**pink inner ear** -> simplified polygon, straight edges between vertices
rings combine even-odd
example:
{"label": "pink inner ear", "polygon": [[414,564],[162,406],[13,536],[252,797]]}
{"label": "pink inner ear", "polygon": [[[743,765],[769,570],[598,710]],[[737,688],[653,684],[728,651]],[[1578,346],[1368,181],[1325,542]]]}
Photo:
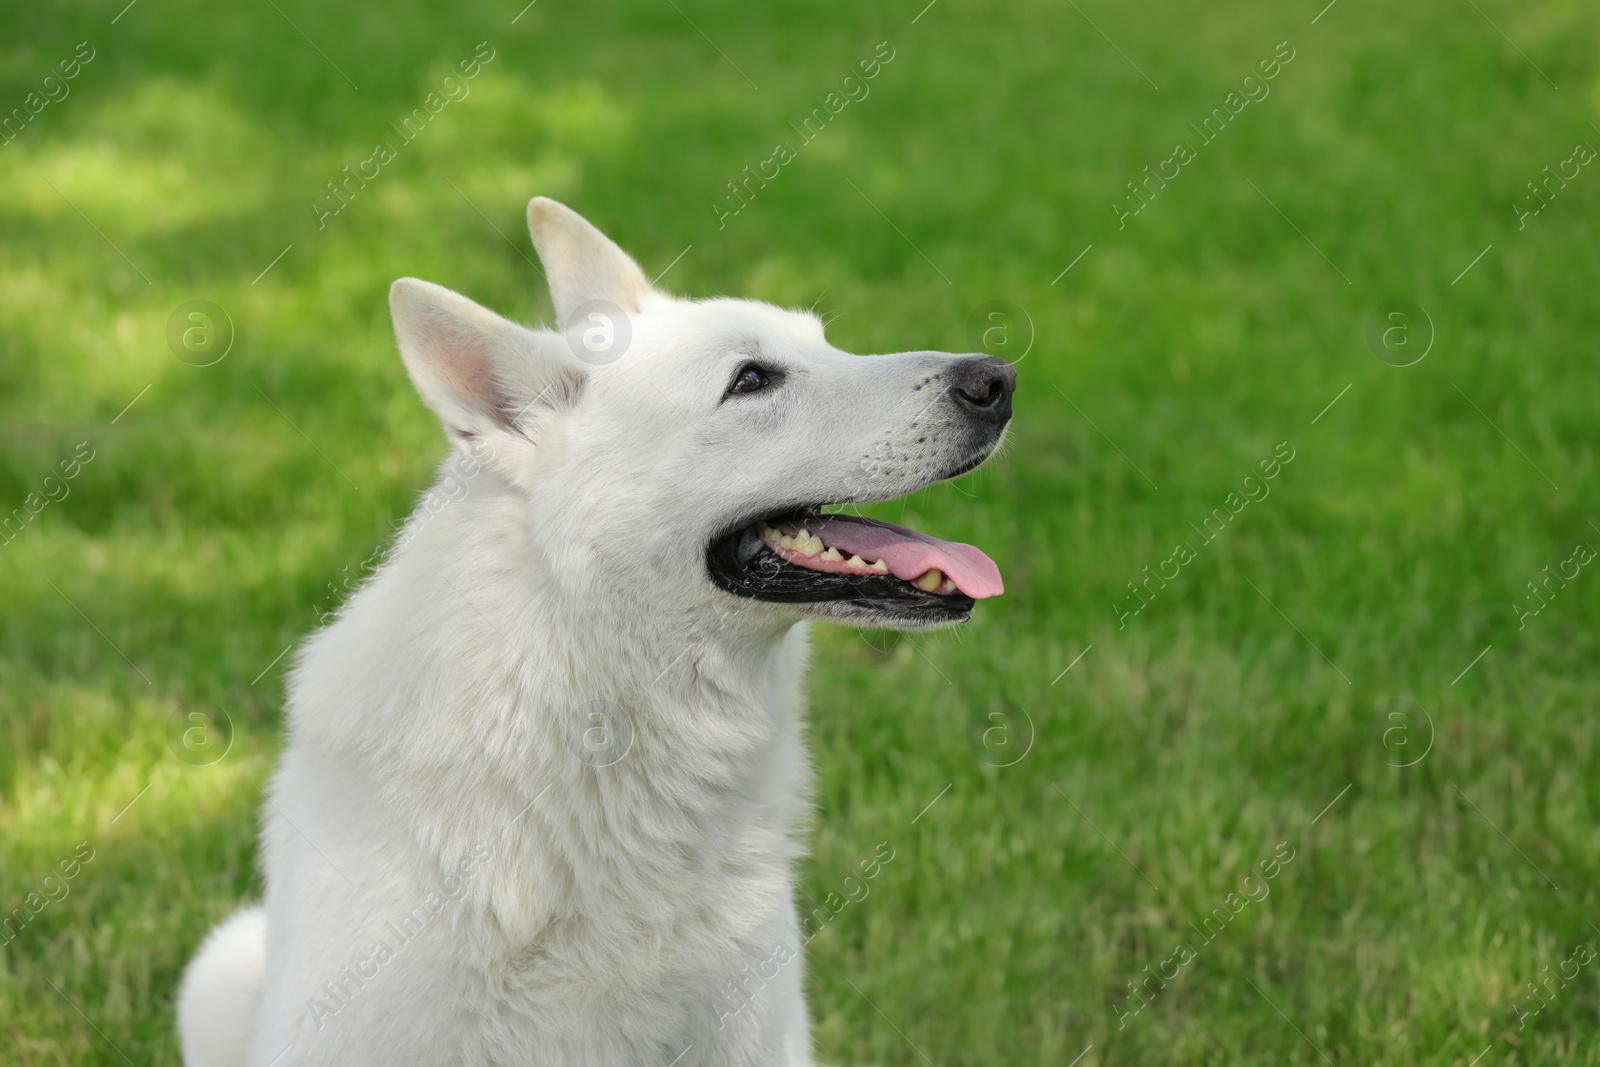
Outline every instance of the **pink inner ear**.
{"label": "pink inner ear", "polygon": [[574,359],[568,367],[566,354],[554,343],[542,350],[535,334],[441,287],[413,279],[400,279],[391,288],[391,306],[402,359],[418,392],[452,435],[470,435],[495,428],[527,436],[531,430],[519,424],[522,413],[553,391],[557,397],[574,392],[583,379]]}
{"label": "pink inner ear", "polygon": [[504,394],[496,377],[492,353],[492,342],[482,334],[443,317],[430,316],[419,330],[419,345],[434,381],[432,385],[456,404],[499,421],[504,419]]}

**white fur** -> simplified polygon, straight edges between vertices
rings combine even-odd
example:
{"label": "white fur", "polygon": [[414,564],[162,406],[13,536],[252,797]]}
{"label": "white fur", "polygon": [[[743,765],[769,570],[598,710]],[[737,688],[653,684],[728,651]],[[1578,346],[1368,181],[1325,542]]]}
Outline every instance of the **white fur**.
{"label": "white fur", "polygon": [[266,927],[264,911],[258,907],[238,912],[211,931],[184,977],[178,996],[177,1013],[184,1061],[189,1064],[236,1064],[245,1063],[252,1031],[239,1025],[241,1019],[253,1019],[260,1001],[266,951]]}
{"label": "white fur", "polygon": [[[397,335],[408,371],[456,447],[378,574],[299,653],[289,684],[289,738],[262,812],[266,903],[231,918],[206,940],[183,980],[178,1016],[188,1067],[407,1064],[700,1065],[810,1064],[793,884],[810,783],[798,696],[807,648],[801,608],[737,599],[710,584],[703,557],[712,537],[767,508],[898,496],[950,471],[968,449],[942,387],[921,388],[954,357],[925,352],[863,359],[831,348],[814,317],[741,300],[680,301],[653,290],[630,258],[561,204],[535,199],[529,220],[563,324],[586,300],[609,299],[631,317],[632,345],[614,364],[588,366],[561,333],[519,327],[439,287],[404,279],[391,292]],[[632,728],[631,747],[615,762],[583,759],[585,730],[622,725],[588,718],[592,706],[621,708]],[[752,356],[786,369],[782,387],[722,403],[729,379]]]}

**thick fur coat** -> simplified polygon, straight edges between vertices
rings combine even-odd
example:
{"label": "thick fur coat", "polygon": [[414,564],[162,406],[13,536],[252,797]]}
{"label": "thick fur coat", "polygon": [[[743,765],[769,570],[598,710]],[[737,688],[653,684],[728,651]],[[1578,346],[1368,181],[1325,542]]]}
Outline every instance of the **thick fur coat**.
{"label": "thick fur coat", "polygon": [[[863,359],[831,348],[813,316],[738,300],[681,301],[654,290],[631,259],[570,209],[537,198],[528,215],[563,331],[522,328],[438,286],[402,279],[390,293],[399,347],[417,391],[441,418],[452,447],[438,483],[374,576],[298,653],[288,684],[288,740],[262,809],[266,900],[213,930],[185,976],[177,1008],[188,1067],[402,1064],[724,1067],[811,1063],[792,875],[807,817],[809,780],[800,699],[808,616],[915,626],[839,600],[805,604],[734,596],[707,578],[707,544],[741,522],[802,503],[888,499],[982,460],[999,438],[946,398],[939,376],[961,357],[919,352]],[[756,359],[782,384],[744,397],[727,382]]]}

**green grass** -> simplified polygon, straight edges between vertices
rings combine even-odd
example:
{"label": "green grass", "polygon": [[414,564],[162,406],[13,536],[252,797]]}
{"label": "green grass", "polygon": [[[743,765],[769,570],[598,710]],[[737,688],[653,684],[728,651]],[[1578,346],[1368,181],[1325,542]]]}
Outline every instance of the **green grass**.
{"label": "green grass", "polygon": [[[820,629],[809,692],[820,805],[803,893],[821,901],[883,841],[896,857],[810,944],[807,981],[824,1063],[1003,1064],[1095,1064],[1427,1064],[1600,1064],[1600,966],[1589,964],[1520,1030],[1510,1007],[1581,943],[1600,944],[1599,569],[1589,565],[1519,630],[1527,583],[1600,538],[1595,406],[1600,169],[1590,164],[1520,231],[1512,204],[1581,142],[1597,145],[1596,19],[1579,0],[1412,4],[1278,4],[940,3],[844,4],[535,4],[383,5],[137,3],[100,0],[0,11],[0,108],[11,109],[85,38],[97,56],[0,156],[0,511],[17,508],[82,441],[95,457],[0,553],[0,909],[17,908],[85,840],[95,856],[2,951],[0,1063],[174,1063],[174,984],[209,924],[258,892],[254,813],[280,737],[283,648],[301,638],[426,487],[443,442],[394,354],[384,290],[398,275],[424,276],[525,320],[549,314],[521,218],[531,194],[566,200],[637,255],[670,289],[820,306],[836,344],[856,351],[969,347],[969,316],[987,300],[1012,300],[1032,321],[1010,449],[987,470],[881,510],[990,550],[1010,590],[960,632],[918,638]],[[361,161],[482,40],[497,49],[463,101],[452,103],[322,231],[309,205],[343,166]],[[884,40],[896,57],[749,207],[719,230],[712,203]],[[1109,206],[1286,39],[1296,58],[1123,229]],[[225,307],[238,336],[220,364],[192,368],[166,348],[168,315],[192,298]],[[1394,299],[1422,305],[1437,333],[1426,359],[1402,369],[1376,359],[1363,337],[1373,310]],[[1191,530],[1285,440],[1296,457],[1209,545]],[[1192,931],[1282,841],[1296,856],[1210,945]],[[228,755],[206,768],[176,758],[194,703],[220,705],[235,728]],[[1198,556],[1121,630],[1112,604],[1184,539]],[[1197,955],[1147,1009],[1118,1025],[1126,988],[1186,940]],[[1014,708],[1010,735],[985,716],[1002,699]]]}

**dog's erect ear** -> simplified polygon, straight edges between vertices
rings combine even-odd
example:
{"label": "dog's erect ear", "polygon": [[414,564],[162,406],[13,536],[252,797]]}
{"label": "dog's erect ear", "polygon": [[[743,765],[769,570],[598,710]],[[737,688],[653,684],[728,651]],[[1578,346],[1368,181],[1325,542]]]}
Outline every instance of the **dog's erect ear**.
{"label": "dog's erect ear", "polygon": [[409,375],[422,398],[441,419],[452,443],[481,458],[487,453],[498,454],[503,444],[514,453],[532,450],[540,419],[571,405],[581,391],[586,369],[568,350],[562,339],[549,333],[536,333],[498,316],[455,292],[417,279],[403,278],[391,285],[390,304],[400,352]]}
{"label": "dog's erect ear", "polygon": [[655,291],[635,261],[585,219],[564,205],[544,197],[536,197],[528,204],[528,219],[532,240],[546,271],[559,331],[570,326],[573,311],[592,300],[607,300],[631,315],[639,313]]}

